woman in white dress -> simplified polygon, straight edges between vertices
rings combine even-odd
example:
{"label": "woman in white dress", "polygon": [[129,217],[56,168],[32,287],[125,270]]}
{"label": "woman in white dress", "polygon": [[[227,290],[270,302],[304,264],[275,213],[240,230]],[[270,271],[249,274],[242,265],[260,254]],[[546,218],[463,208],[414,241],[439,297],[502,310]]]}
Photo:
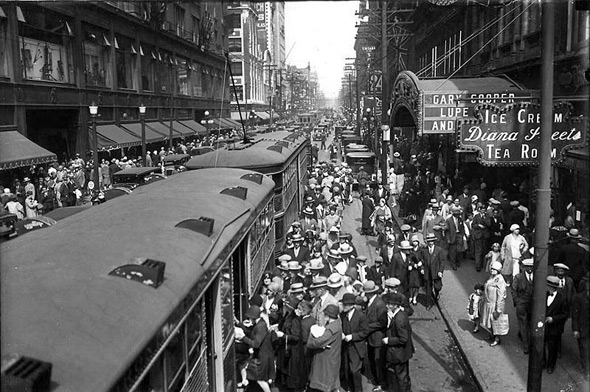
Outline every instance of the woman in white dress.
{"label": "woman in white dress", "polygon": [[481,318],[481,326],[485,328],[489,331],[489,337],[486,339],[493,340],[490,346],[495,346],[500,344],[500,335],[493,329],[492,322],[500,317],[504,313],[506,292],[506,283],[501,273],[502,268],[502,264],[496,261],[491,264],[490,271],[490,275],[484,286],[484,303]]}

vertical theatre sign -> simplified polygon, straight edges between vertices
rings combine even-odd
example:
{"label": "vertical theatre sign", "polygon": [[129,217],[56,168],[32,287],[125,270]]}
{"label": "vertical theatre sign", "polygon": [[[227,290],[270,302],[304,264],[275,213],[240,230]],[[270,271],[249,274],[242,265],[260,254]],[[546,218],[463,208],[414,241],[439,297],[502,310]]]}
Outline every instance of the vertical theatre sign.
{"label": "vertical theatre sign", "polygon": [[[459,122],[458,131],[458,143],[461,148],[478,152],[478,159],[482,164],[490,166],[530,166],[537,165],[541,136],[541,117],[539,105],[530,103],[515,103],[501,107],[491,104],[481,104],[474,107],[475,120],[465,120]],[[551,154],[552,162],[563,160],[563,154],[566,150],[584,146],[587,142],[588,118],[581,116],[570,117],[570,104],[562,102],[554,105],[551,138],[552,145]]]}

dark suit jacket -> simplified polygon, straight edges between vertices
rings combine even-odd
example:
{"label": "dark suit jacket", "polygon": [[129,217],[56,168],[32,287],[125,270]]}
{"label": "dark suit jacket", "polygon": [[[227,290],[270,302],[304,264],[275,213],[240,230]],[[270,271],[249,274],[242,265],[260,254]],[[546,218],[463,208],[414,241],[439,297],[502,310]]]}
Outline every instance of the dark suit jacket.
{"label": "dark suit jacket", "polygon": [[515,276],[512,284],[510,288],[513,300],[515,306],[524,306],[528,307],[532,299],[533,287],[532,281],[530,283],[526,277],[525,272],[521,272]]}
{"label": "dark suit jacket", "polygon": [[389,267],[393,260],[393,256],[399,251],[398,247],[394,243],[393,252],[391,258],[388,257],[388,248],[387,244],[386,244],[381,247],[379,254],[383,259],[383,262],[386,267]]}
{"label": "dark suit jacket", "polygon": [[552,317],[553,322],[545,324],[545,336],[559,336],[563,333],[564,329],[564,325],[568,317],[569,313],[566,298],[558,291],[556,294],[556,296],[551,304],[546,310],[546,317]]}
{"label": "dark suit jacket", "polygon": [[300,263],[304,261],[309,261],[310,257],[310,253],[308,248],[301,245],[298,256],[296,258],[294,251],[294,247],[292,248],[287,249],[284,253],[289,255],[292,259],[297,261]]}
{"label": "dark suit jacket", "polygon": [[380,194],[379,189],[375,189],[375,190],[373,193],[373,199],[376,205],[377,204],[378,204],[380,199],[382,198],[385,199],[386,203],[388,203],[389,202],[390,192],[384,188],[383,188],[381,193]]}
{"label": "dark suit jacket", "polygon": [[378,294],[372,304],[368,306],[365,313],[368,323],[368,329],[369,333],[367,339],[368,344],[373,347],[381,347],[386,327],[387,315],[386,317],[387,310],[384,302]]}
{"label": "dark suit jacket", "polygon": [[[472,228],[471,233],[472,238],[477,240],[482,239],[486,239],[490,237],[489,227],[490,223],[488,218],[478,213],[474,217],[472,221],[471,228]],[[482,228],[478,225],[483,225],[484,227]]]}
{"label": "dark suit jacket", "polygon": [[576,243],[571,242],[562,246],[557,259],[557,262],[565,264],[570,268],[569,272],[569,276],[580,278],[584,275],[585,271],[590,267],[590,256],[588,252]]}
{"label": "dark suit jacket", "polygon": [[425,273],[425,280],[433,280],[438,278],[438,273],[444,271],[444,254],[443,250],[439,247],[435,245],[432,255],[430,253],[428,247],[422,249],[422,260],[424,260],[425,266],[424,265]]}
{"label": "dark suit jacket", "polygon": [[405,290],[408,286],[408,276],[409,278],[408,268],[412,255],[408,254],[406,257],[406,261],[404,261],[400,253],[395,253],[391,264],[389,267],[387,274],[388,277],[395,277],[400,280],[401,284]]}
{"label": "dark suit jacket", "polygon": [[386,270],[384,266],[379,267],[379,269],[374,265],[370,267],[369,266],[366,279],[371,280],[377,284],[375,285],[381,286],[383,283],[383,279],[385,276]]}
{"label": "dark suit jacket", "polygon": [[343,341],[342,350],[355,350],[357,353],[359,358],[364,358],[366,353],[366,340],[369,333],[369,328],[368,321],[364,313],[360,309],[356,308],[352,316],[351,320],[348,320],[348,314],[342,312],[340,315],[342,323],[342,331],[344,335],[352,335],[352,340],[348,342]]}
{"label": "dark suit jacket", "polygon": [[408,362],[414,352],[414,348],[412,338],[412,331],[407,314],[403,311],[399,311],[391,321],[389,326],[386,331],[385,335],[388,339],[386,350],[386,363],[391,364],[402,364]]}
{"label": "dark suit jacket", "polygon": [[580,332],[581,338],[588,338],[590,334],[590,299],[584,291],[573,296],[571,313],[572,315],[572,331],[576,331]]}

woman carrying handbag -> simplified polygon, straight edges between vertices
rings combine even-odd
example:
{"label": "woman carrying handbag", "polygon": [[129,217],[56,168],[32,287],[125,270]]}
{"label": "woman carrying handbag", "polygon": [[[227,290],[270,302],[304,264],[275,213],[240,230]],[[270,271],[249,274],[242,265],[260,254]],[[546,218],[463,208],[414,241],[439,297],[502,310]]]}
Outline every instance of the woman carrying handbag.
{"label": "woman carrying handbag", "polygon": [[508,334],[508,315],[504,313],[506,290],[506,283],[501,273],[502,268],[502,264],[496,261],[491,264],[490,271],[490,276],[484,285],[484,304],[481,319],[481,325],[489,331],[489,335],[488,340],[494,340],[489,345],[493,347],[499,345],[501,342],[500,336]]}

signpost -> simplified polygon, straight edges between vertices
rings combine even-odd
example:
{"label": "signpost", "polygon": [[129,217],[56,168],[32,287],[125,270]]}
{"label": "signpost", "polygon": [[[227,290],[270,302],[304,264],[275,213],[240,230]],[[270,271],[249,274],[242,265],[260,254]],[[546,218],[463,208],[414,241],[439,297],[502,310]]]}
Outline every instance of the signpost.
{"label": "signpost", "polygon": [[[478,160],[484,165],[495,166],[530,166],[538,164],[541,141],[541,113],[539,105],[530,103],[516,103],[501,107],[491,104],[478,105],[474,109],[477,119],[461,121],[459,125],[458,140],[460,147],[479,152]],[[588,117],[569,117],[570,107],[566,102],[554,105],[552,118],[553,122],[551,133],[551,158],[554,162],[563,159],[564,150],[585,146],[588,130]]]}

